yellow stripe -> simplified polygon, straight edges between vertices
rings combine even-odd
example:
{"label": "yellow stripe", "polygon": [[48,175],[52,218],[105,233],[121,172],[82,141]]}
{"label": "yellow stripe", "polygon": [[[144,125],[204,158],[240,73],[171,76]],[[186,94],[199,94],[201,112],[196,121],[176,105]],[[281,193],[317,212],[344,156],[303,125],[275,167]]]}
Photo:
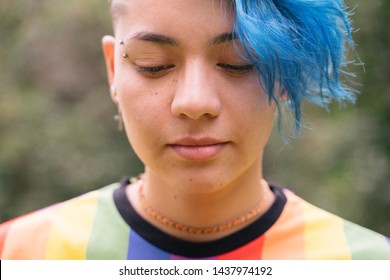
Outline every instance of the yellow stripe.
{"label": "yellow stripe", "polygon": [[346,259],[351,259],[351,255],[345,234],[342,219],[336,216],[307,203],[303,203],[304,215],[305,219],[304,240],[306,255],[307,259],[331,259],[335,260]]}
{"label": "yellow stripe", "polygon": [[70,259],[74,260],[86,258],[86,251],[90,235],[97,206],[97,192],[93,192],[88,194],[71,200],[61,205],[54,220],[49,236],[46,250],[45,259],[55,259],[53,260]]}

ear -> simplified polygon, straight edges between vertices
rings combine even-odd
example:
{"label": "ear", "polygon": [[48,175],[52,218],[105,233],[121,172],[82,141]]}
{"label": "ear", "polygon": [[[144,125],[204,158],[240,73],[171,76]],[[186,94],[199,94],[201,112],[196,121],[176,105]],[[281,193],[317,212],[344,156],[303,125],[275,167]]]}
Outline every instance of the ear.
{"label": "ear", "polygon": [[278,94],[277,98],[283,101],[284,101],[288,100],[289,96],[288,97],[288,93],[284,87],[278,83],[276,84],[276,88],[275,92]]}
{"label": "ear", "polygon": [[280,95],[281,100],[285,101],[288,100],[289,96],[288,97],[288,92],[285,90],[283,90]]}
{"label": "ear", "polygon": [[102,45],[104,57],[106,65],[107,76],[112,100],[117,104],[117,100],[115,86],[114,82],[115,80],[115,38],[111,36],[104,36],[102,39]]}

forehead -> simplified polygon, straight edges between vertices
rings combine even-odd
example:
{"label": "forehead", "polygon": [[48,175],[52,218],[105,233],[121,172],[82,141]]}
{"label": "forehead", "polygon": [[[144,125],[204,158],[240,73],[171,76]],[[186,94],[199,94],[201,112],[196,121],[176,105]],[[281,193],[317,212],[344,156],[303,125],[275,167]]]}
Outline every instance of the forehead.
{"label": "forehead", "polygon": [[155,4],[156,6],[162,4],[167,8],[172,5],[177,6],[181,4],[196,3],[202,3],[207,5],[207,3],[211,3],[213,6],[225,8],[229,6],[232,6],[233,2],[232,0],[196,0],[177,0],[173,1],[167,0],[154,0],[150,1],[146,0],[144,1],[130,0],[108,0],[111,8],[114,13],[115,11],[115,14],[123,14],[124,11],[129,4],[132,4],[141,8],[143,7],[139,5],[143,3],[149,6]]}
{"label": "forehead", "polygon": [[201,31],[215,33],[231,32],[233,24],[233,15],[231,5],[231,1],[223,0],[123,0],[112,0],[112,14],[114,21],[115,33],[123,36],[130,32],[134,32],[147,31],[138,29],[154,29],[149,31],[168,33],[176,33],[179,31],[188,33]]}

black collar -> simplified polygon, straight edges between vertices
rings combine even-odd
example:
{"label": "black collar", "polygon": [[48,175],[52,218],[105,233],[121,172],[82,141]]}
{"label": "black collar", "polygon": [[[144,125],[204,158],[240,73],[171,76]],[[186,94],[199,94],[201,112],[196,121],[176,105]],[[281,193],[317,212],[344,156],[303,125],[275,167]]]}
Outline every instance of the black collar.
{"label": "black collar", "polygon": [[240,230],[230,235],[217,240],[204,242],[193,242],[180,239],[167,234],[147,222],[135,211],[127,197],[125,187],[130,183],[127,177],[121,180],[121,187],[115,190],[113,195],[115,204],[121,216],[129,226],[143,238],[152,244],[161,249],[172,254],[190,258],[205,258],[222,254],[236,249],[252,241],[265,233],[277,220],[281,214],[287,201],[286,197],[280,187],[270,184],[271,189],[275,195],[275,201],[267,211],[259,218],[254,222]]}

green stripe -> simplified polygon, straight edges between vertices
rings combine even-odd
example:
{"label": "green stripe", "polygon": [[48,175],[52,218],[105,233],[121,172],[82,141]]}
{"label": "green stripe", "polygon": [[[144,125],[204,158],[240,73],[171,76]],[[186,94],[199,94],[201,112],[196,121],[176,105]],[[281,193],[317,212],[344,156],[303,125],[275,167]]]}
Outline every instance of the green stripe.
{"label": "green stripe", "polygon": [[127,254],[129,231],[129,227],[123,220],[117,210],[113,198],[113,193],[114,189],[118,188],[120,184],[113,184],[99,190],[98,203],[97,209],[93,226],[87,249],[87,259],[91,259],[118,260],[127,258]]}
{"label": "green stripe", "polygon": [[344,221],[344,226],[345,232],[349,245],[351,251],[351,255],[352,259],[358,260],[369,259],[375,260],[382,259],[390,259],[390,245],[387,241],[386,243],[386,239],[383,235],[357,225],[348,221]]}

